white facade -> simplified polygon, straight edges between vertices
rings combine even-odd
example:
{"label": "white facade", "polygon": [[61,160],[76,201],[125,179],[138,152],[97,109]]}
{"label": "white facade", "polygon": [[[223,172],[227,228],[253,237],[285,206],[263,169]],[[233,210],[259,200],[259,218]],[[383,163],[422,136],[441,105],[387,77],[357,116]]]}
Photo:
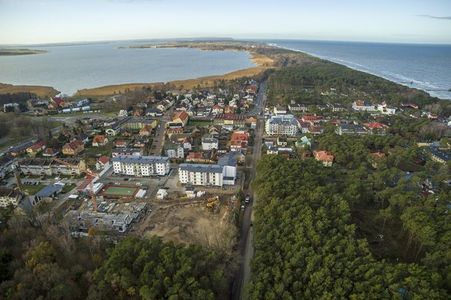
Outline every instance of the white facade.
{"label": "white facade", "polygon": [[112,159],[113,165],[113,173],[118,174],[133,176],[143,176],[143,177],[155,175],[164,176],[168,174],[170,170],[169,157],[153,156],[119,156]]}
{"label": "white facade", "polygon": [[183,184],[189,183],[193,185],[210,186],[223,186],[223,168],[217,165],[197,164],[181,164],[179,168],[179,181]]}
{"label": "white facade", "polygon": [[297,134],[299,130],[300,125],[297,119],[292,115],[279,115],[277,116],[273,116],[265,122],[265,130],[267,134],[272,135],[284,135],[293,136]]}
{"label": "white facade", "polygon": [[207,138],[202,138],[202,149],[203,151],[207,151],[220,148],[219,147],[219,144],[218,139],[211,137],[205,137]]}
{"label": "white facade", "polygon": [[180,145],[174,148],[171,148],[166,150],[166,155],[170,158],[184,158],[184,148]]}
{"label": "white facade", "polygon": [[237,170],[236,153],[228,153],[219,159],[217,164],[213,165],[207,164],[180,164],[179,169],[179,181],[183,184],[188,184],[206,186],[213,186],[234,185],[237,177]]}

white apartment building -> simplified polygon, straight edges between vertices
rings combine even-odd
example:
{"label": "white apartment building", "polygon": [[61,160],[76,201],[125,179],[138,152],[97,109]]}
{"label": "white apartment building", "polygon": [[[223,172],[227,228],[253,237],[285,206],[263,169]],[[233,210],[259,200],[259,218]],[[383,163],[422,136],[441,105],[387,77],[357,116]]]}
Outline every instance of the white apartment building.
{"label": "white apartment building", "polygon": [[298,133],[300,126],[299,122],[293,115],[287,114],[289,115],[279,115],[273,116],[266,121],[265,126],[265,130],[267,134],[272,135],[281,135],[294,136]]}
{"label": "white apartment building", "polygon": [[112,158],[113,168],[113,172],[117,174],[143,177],[155,175],[164,176],[168,174],[170,170],[169,157],[155,156],[132,156],[129,155],[125,156],[118,156]]}
{"label": "white apartment building", "polygon": [[206,186],[217,186],[221,187],[224,185],[234,185],[236,180],[237,168],[235,153],[229,153],[219,159],[217,164],[179,164],[179,181],[183,184],[188,184]]}

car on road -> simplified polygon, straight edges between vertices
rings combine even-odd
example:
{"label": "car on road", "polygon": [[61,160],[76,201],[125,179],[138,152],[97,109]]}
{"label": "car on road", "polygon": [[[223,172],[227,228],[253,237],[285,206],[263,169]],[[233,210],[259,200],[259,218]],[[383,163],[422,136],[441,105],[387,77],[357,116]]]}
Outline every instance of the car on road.
{"label": "car on road", "polygon": [[245,204],[243,204],[245,203],[241,204],[241,210],[244,210],[245,208]]}
{"label": "car on road", "polygon": [[245,197],[245,203],[247,203],[245,204],[250,203],[251,197],[248,193]]}

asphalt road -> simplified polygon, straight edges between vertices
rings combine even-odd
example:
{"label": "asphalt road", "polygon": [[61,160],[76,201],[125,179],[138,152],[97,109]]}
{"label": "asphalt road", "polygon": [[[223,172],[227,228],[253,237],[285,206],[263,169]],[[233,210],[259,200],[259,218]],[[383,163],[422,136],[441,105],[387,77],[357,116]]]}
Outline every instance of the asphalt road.
{"label": "asphalt road", "polygon": [[[253,255],[252,232],[252,224],[253,206],[256,205],[256,196],[250,185],[245,193],[253,196],[250,204],[245,207],[243,214],[242,222],[240,230],[240,240],[238,245],[241,257],[239,271],[233,283],[231,299],[236,300],[243,299],[245,287],[250,278],[250,262]],[[253,154],[251,163],[250,182],[255,178],[256,172],[256,165],[261,156],[262,142],[262,138],[264,131],[264,117],[259,114],[264,111],[266,100],[266,80],[260,84],[259,92],[257,96],[256,103],[255,112],[258,118],[255,132]]]}
{"label": "asphalt road", "polygon": [[161,118],[159,123],[159,127],[157,127],[157,130],[154,138],[152,143],[152,147],[150,151],[150,155],[158,155],[156,156],[162,155],[162,153],[165,141],[165,135],[166,123],[170,121],[171,120],[174,109],[172,106],[169,110],[167,110]]}

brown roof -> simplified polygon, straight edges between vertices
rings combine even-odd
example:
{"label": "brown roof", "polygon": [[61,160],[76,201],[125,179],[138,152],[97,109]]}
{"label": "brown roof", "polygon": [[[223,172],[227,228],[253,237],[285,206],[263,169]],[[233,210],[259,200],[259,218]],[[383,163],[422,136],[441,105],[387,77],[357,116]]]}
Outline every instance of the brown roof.
{"label": "brown roof", "polygon": [[327,151],[314,151],[313,153],[316,160],[328,162],[333,162],[334,158],[333,154]]}

